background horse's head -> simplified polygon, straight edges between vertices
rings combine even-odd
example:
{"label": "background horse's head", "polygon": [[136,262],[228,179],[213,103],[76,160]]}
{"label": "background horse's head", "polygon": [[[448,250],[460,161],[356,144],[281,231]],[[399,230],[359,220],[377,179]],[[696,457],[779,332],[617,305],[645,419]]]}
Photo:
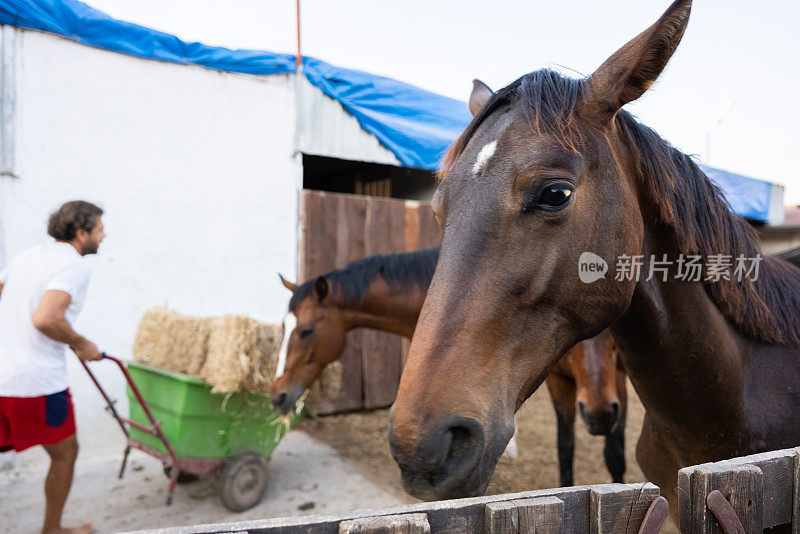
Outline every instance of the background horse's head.
{"label": "background horse's head", "polygon": [[272,404],[279,413],[286,414],[293,410],[296,403],[306,390],[319,376],[324,368],[338,358],[344,349],[347,330],[342,310],[333,304],[332,294],[330,281],[324,275],[298,286],[282,278],[283,285],[293,292],[289,305],[289,311],[284,321],[284,332],[275,375],[272,381]]}
{"label": "background horse's head", "polygon": [[[621,408],[617,390],[617,381],[619,377],[618,351],[610,333],[606,330],[594,338],[584,341],[568,352],[565,357],[574,376],[577,387],[577,400],[578,412],[586,424],[590,435],[609,435],[617,424]],[[624,380],[624,374],[620,379]]]}
{"label": "background horse's head", "polygon": [[613,267],[617,258],[643,253],[644,225],[637,179],[639,161],[633,157],[622,120],[632,120],[620,107],[642,95],[653,83],[680,42],[688,20],[691,1],[679,0],[651,27],[616,52],[586,80],[568,79],[550,70],[534,71],[494,94],[477,82],[469,106],[476,116],[448,154],[433,206],[444,233],[437,267],[419,319],[393,411],[390,442],[407,490],[420,498],[451,498],[482,493],[514,428],[513,413],[541,383],[553,365],[578,341],[597,335],[625,312],[636,288],[635,279],[616,281],[612,273],[589,284],[579,279],[580,253],[591,252]]}

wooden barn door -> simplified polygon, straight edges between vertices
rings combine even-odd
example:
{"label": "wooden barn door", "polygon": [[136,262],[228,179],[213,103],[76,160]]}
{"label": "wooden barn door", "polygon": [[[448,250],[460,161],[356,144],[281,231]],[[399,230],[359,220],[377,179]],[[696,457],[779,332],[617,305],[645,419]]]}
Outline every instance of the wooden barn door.
{"label": "wooden barn door", "polygon": [[[304,281],[366,256],[415,250],[438,245],[441,241],[441,231],[428,204],[414,201],[302,190],[300,202],[300,255],[298,279]],[[391,405],[395,398],[408,341],[399,336],[366,329],[358,329],[348,333],[346,349],[341,359],[344,369],[342,392],[337,399],[321,408],[319,412],[325,414],[354,410],[379,408]]]}

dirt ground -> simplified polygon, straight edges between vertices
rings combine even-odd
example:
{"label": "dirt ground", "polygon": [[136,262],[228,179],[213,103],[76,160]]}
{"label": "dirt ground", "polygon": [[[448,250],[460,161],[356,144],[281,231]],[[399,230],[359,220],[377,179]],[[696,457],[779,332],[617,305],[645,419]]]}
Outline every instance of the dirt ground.
{"label": "dirt ground", "polygon": [[[556,418],[547,389],[543,387],[536,391],[516,415],[519,456],[515,460],[504,456],[499,463],[487,493],[492,494],[558,487],[559,481],[556,441]],[[299,428],[332,447],[345,457],[358,461],[367,467],[366,473],[380,483],[402,489],[399,469],[392,458],[388,444],[388,409],[378,411],[327,416],[304,422]],[[582,421],[576,422],[576,437],[574,475],[576,485],[612,482],[603,458],[604,436],[591,436]],[[627,467],[624,482],[636,482],[646,480],[635,460],[635,448],[645,411],[629,384],[629,405],[625,439]]]}
{"label": "dirt ground", "polygon": [[[519,456],[515,460],[504,456],[500,461],[486,494],[493,494],[559,487],[559,480],[556,441],[556,418],[547,389],[542,386],[529,398],[517,414]],[[329,445],[343,456],[363,464],[365,475],[381,485],[402,490],[399,469],[391,456],[388,444],[388,409],[366,413],[355,413],[322,417],[304,422],[300,428],[319,440]],[[604,437],[589,435],[582,421],[578,420],[576,424],[574,475],[576,485],[603,483],[611,483],[611,477],[605,466],[603,457]],[[635,460],[635,448],[645,411],[629,382],[628,384],[628,414],[625,437],[627,467],[625,477],[626,484],[646,480]],[[668,523],[661,532],[678,532]]]}

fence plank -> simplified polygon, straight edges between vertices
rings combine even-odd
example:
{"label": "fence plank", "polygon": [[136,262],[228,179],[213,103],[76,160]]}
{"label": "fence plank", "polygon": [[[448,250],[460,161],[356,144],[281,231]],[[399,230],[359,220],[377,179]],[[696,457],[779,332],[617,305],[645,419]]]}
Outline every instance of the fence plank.
{"label": "fence plank", "polygon": [[431,531],[426,514],[422,513],[406,514],[373,517],[340,522],[338,534],[429,534]]}
{"label": "fence plank", "polygon": [[722,530],[707,506],[706,499],[711,490],[719,490],[731,504],[747,533],[763,531],[763,473],[758,467],[751,465],[734,465],[728,462],[718,462],[713,464],[704,464],[695,468],[691,475],[691,519],[687,522],[681,521],[681,533],[704,534],[721,533]]}
{"label": "fence plank", "polygon": [[[306,191],[306,216],[308,231],[305,240],[305,254],[301,262],[306,276],[303,281],[337,268],[343,267],[351,261],[363,257],[365,250],[365,235],[364,222],[367,206],[366,199],[353,196],[313,191]],[[363,341],[359,332],[350,332],[347,337],[346,347],[339,361],[343,364],[342,386],[339,395],[334,399],[321,405],[318,409],[320,415],[363,408],[362,365]]]}
{"label": "fence plank", "polygon": [[519,531],[519,516],[518,508],[513,501],[488,503],[485,508],[485,527],[484,531],[488,534],[517,534]]}
{"label": "fence plank", "polygon": [[791,522],[793,534],[800,534],[800,447],[792,450],[793,452],[793,509]]}
{"label": "fence plank", "polygon": [[519,532],[529,534],[558,534],[562,529],[564,510],[564,502],[559,498],[552,496],[542,497],[511,501],[518,506],[519,522]]}
{"label": "fence plank", "polygon": [[364,409],[372,409],[390,406],[394,402],[399,384],[402,366],[402,336],[380,332],[373,330],[363,330],[362,333],[364,346],[362,352],[363,380],[363,405]]}
{"label": "fence plank", "polygon": [[620,484],[608,484],[604,485],[593,486],[591,491],[590,524],[590,530],[591,534],[620,533],[636,533],[644,518],[652,502],[660,493],[658,488],[650,484],[645,484],[638,487],[632,487]]}
{"label": "fence plank", "polygon": [[412,251],[424,248],[419,246],[420,239],[420,206],[419,202],[413,201],[405,201],[404,248],[405,251]]}
{"label": "fence plank", "polygon": [[678,476],[678,515],[679,531],[684,534],[692,534],[692,476],[695,466],[679,469]]}
{"label": "fence plank", "polygon": [[419,217],[419,232],[418,249],[428,248],[440,245],[442,240],[442,231],[429,204],[420,204],[418,211]]}
{"label": "fence plank", "polygon": [[[370,330],[364,332],[364,348],[362,361],[363,373],[363,402],[365,410],[388,406],[394,402],[401,372],[402,348],[402,340],[400,336]],[[404,202],[392,199],[369,198],[366,222],[366,255],[383,254],[405,251],[405,226],[406,210]]]}

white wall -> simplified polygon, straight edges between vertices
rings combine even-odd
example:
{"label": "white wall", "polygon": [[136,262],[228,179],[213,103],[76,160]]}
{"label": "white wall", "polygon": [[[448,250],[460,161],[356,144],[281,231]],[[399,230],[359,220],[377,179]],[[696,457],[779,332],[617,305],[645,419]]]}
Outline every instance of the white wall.
{"label": "white wall", "polygon": [[[298,191],[303,174],[294,150],[296,115],[292,78],[288,75],[255,77],[140,59],[87,47],[48,34],[18,30],[21,43],[16,60],[17,105],[14,128],[18,179],[4,177],[0,222],[4,235],[4,248],[9,258],[29,246],[46,240],[46,215],[67,199],[85,199],[103,206],[108,237],[97,256],[88,258],[94,272],[87,301],[76,328],[108,352],[128,358],[138,321],[145,309],[160,303],[187,314],[206,315],[238,313],[273,322],[281,322],[289,296],[275,274],[280,271],[291,276],[296,272]],[[77,403],[93,414],[81,396],[98,405],[95,391],[87,392],[82,371],[73,363],[70,370]],[[115,372],[100,364],[101,373],[120,397],[122,388]]]}

